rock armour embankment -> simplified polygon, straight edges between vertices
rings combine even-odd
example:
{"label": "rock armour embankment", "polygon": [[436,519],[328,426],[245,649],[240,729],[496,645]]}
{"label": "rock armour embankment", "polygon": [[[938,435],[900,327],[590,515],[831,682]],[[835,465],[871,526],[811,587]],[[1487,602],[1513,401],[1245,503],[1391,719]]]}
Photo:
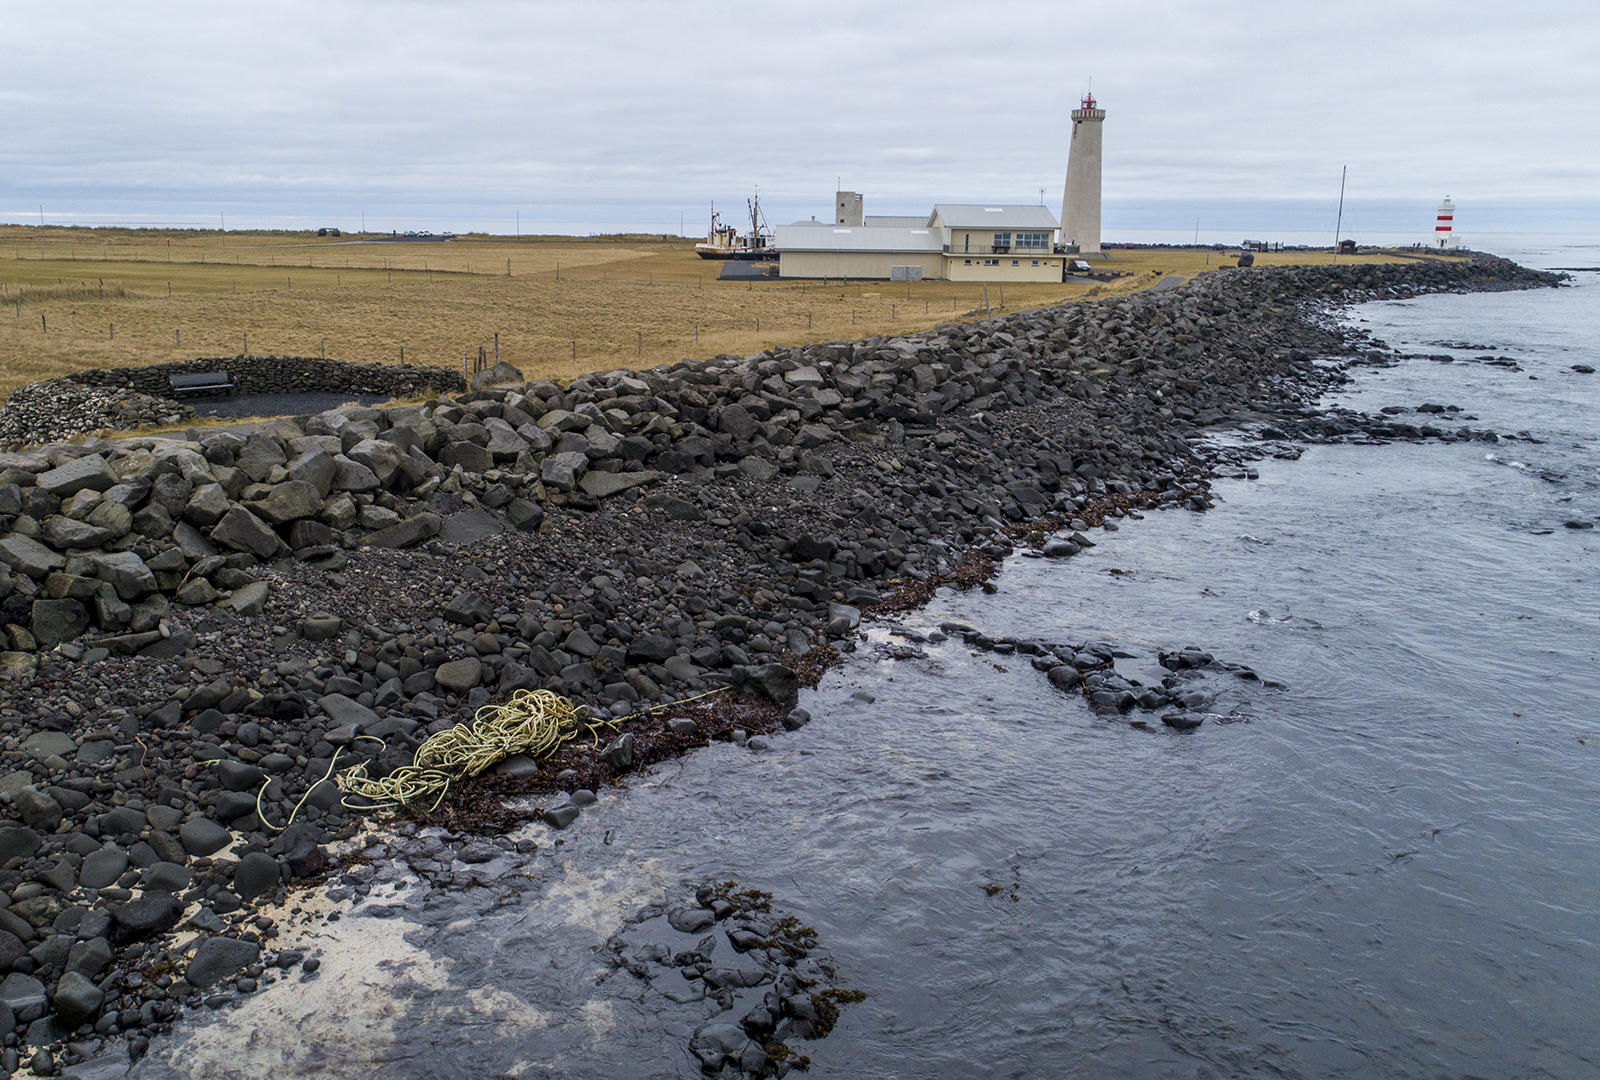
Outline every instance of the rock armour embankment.
{"label": "rock armour embankment", "polygon": [[[380,776],[494,693],[539,686],[572,696],[608,718],[726,684],[792,701],[796,658],[830,639],[848,645],[865,608],[893,605],[1024,541],[1065,557],[1078,545],[1045,535],[1058,524],[1082,532],[1129,506],[1204,509],[1210,502],[1198,440],[1206,428],[1304,416],[1338,367],[1372,345],[1308,317],[1321,302],[1553,283],[1501,260],[1468,263],[1223,271],[1178,289],[1029,312],[903,337],[827,344],[477,391],[413,408],[340,408],[252,433],[205,433],[196,441],[92,441],[0,457],[0,621],[5,640],[0,742],[0,961],[20,978],[9,1001],[24,1044],[103,1035],[139,1045],[203,995],[162,935],[180,922],[214,936],[198,979],[270,942],[271,920],[253,909],[296,878],[335,873],[358,900],[372,877],[362,866],[329,866],[318,840],[351,820],[325,775],[335,754]],[[603,782],[650,759],[612,744],[570,774],[519,762],[512,771],[543,787]],[[447,884],[466,872],[465,837],[446,836],[430,876]],[[653,746],[683,749],[712,734],[689,720]],[[305,796],[299,828],[273,834]]]}

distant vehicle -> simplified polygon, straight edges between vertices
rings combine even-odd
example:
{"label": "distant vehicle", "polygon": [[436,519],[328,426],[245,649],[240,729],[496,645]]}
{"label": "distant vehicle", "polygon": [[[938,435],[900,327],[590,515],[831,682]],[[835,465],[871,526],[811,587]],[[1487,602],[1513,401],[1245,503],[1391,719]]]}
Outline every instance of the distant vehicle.
{"label": "distant vehicle", "polygon": [[324,236],[341,237],[341,230],[337,228],[320,228],[316,231],[316,235],[320,237]]}
{"label": "distant vehicle", "polygon": [[1067,262],[1067,270],[1071,272],[1086,273],[1092,272],[1092,266],[1084,260],[1078,259],[1074,259]]}

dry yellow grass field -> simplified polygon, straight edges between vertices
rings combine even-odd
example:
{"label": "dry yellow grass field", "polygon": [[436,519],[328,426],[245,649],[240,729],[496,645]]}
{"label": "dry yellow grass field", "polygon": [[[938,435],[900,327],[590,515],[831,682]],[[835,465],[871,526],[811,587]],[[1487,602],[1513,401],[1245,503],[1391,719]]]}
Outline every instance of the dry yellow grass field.
{"label": "dry yellow grass field", "polygon": [[[698,259],[692,241],[674,237],[462,237],[446,242],[373,242],[377,237],[320,238],[308,233],[175,231],[0,226],[0,395],[17,385],[88,368],[156,363],[204,356],[317,355],[362,362],[407,362],[459,368],[464,354],[492,353],[498,335],[500,356],[534,377],[568,378],[587,371],[651,365],[725,353],[747,355],[764,347],[913,331],[984,314],[985,291],[973,283],[722,282],[719,263]],[[992,311],[1014,311],[1083,297],[1150,287],[1169,275],[1187,277],[1215,268],[1222,255],[1196,251],[1132,250],[1109,253],[1104,265],[1130,274],[1110,284],[990,284],[986,300]],[[1258,255],[1258,263],[1332,261],[1324,252]],[[1386,258],[1363,254],[1341,263]]]}

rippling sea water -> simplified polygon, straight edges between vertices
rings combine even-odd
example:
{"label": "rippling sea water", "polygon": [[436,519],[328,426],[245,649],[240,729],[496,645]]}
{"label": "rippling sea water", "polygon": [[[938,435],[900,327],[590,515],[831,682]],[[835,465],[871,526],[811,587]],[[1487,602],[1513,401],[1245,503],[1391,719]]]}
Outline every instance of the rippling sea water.
{"label": "rippling sea water", "polygon": [[[1263,460],[1257,480],[1220,480],[1215,511],[1150,513],[1069,562],[1012,559],[993,593],[944,594],[906,626],[962,621],[993,635],[1118,642],[1125,676],[1156,682],[1155,651],[1192,643],[1287,684],[1286,690],[1233,680],[1199,731],[1139,730],[1056,691],[1020,657],[970,653],[956,640],[922,646],[927,658],[890,661],[870,647],[803,701],[816,720],[761,754],[722,744],[659,767],[604,798],[568,832],[524,902],[456,922],[344,920],[314,996],[280,987],[156,1050],[199,1075],[360,1076],[494,1076],[697,1077],[685,1036],[708,1012],[667,1006],[651,986],[603,974],[593,950],[639,907],[703,881],[738,877],[816,928],[848,984],[867,992],[826,1041],[808,1046],[814,1075],[893,1077],[1575,1077],[1600,1075],[1600,837],[1599,539],[1563,523],[1600,517],[1600,377],[1572,373],[1575,362],[1600,367],[1600,273],[1569,289],[1366,304],[1349,316],[1401,351],[1458,355],[1359,372],[1337,401],[1370,412],[1386,405],[1459,404],[1477,428],[1529,433],[1537,442],[1310,447],[1298,461]],[[1600,265],[1600,252],[1505,252],[1533,265]],[[1522,371],[1465,361],[1488,354],[1515,357]],[[900,640],[878,627],[873,645]]]}

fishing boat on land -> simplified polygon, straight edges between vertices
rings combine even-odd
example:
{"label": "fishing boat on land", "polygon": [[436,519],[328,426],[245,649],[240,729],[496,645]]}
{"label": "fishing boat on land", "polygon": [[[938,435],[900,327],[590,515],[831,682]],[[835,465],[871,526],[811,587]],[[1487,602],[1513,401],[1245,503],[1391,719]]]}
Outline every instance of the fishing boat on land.
{"label": "fishing boat on land", "polygon": [[746,234],[740,234],[736,226],[722,223],[713,206],[706,242],[696,244],[696,252],[701,258],[711,260],[737,260],[750,261],[773,258],[776,254],[772,231],[761,214],[758,194],[747,202],[750,217],[750,231]]}

